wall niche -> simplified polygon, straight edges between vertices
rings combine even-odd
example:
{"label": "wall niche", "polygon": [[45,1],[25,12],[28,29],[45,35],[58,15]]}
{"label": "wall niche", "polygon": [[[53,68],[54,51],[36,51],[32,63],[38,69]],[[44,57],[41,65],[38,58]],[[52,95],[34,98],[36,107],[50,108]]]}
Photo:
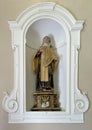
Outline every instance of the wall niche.
{"label": "wall niche", "polygon": [[[7,93],[3,100],[3,107],[9,114],[9,122],[12,123],[83,123],[84,120],[83,117],[84,112],[88,109],[89,105],[89,102],[87,96],[79,90],[78,81],[78,50],[80,47],[80,33],[83,27],[83,22],[85,21],[76,20],[69,11],[64,8],[63,7],[52,2],[44,2],[34,5],[27,9],[18,17],[16,21],[10,21],[8,22],[12,33],[12,46],[14,53],[14,86],[12,92],[8,95]],[[59,94],[59,99],[61,111],[31,111],[31,109],[34,103],[33,93],[35,90],[35,83],[36,77],[34,73],[32,68],[33,56],[36,50],[41,46],[42,42],[42,40],[44,36],[48,36],[51,38],[51,42],[57,53],[59,57],[59,63],[57,68],[54,74],[54,84],[55,88],[54,88]]]}
{"label": "wall niche", "polygon": [[49,36],[51,39],[51,43],[57,52],[59,57],[59,62],[58,67],[55,72],[54,75],[54,89],[60,93],[62,92],[62,99],[60,96],[60,104],[62,104],[62,110],[65,109],[66,101],[65,103],[66,97],[66,92],[65,88],[67,87],[66,84],[67,80],[66,76],[67,78],[66,70],[67,72],[67,56],[66,58],[67,52],[67,41],[66,36],[64,30],[61,25],[54,20],[49,18],[46,18],[38,20],[31,25],[28,30],[26,34],[26,91],[26,109],[29,110],[33,106],[34,102],[33,100],[32,102],[33,96],[33,92],[35,91],[36,87],[35,85],[36,79],[35,75],[32,68],[33,57],[38,48],[41,46],[43,37],[45,36]]}

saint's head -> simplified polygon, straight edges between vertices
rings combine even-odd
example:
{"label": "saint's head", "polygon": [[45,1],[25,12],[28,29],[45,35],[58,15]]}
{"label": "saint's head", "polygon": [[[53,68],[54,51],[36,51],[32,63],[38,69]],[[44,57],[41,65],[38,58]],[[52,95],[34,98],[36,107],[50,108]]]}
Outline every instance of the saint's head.
{"label": "saint's head", "polygon": [[51,40],[49,36],[45,36],[43,39],[43,43],[45,43],[50,44],[51,42]]}

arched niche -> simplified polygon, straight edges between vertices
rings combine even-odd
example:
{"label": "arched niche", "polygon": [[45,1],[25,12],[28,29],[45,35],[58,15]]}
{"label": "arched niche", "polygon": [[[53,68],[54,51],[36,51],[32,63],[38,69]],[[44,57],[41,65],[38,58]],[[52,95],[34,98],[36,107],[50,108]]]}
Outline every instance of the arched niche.
{"label": "arched niche", "polygon": [[[63,22],[60,24],[56,21],[50,18],[42,18],[44,19],[40,19],[31,24],[27,31],[26,36],[26,91],[26,104],[27,110],[31,110],[30,109],[33,105],[32,101],[33,97],[33,91],[35,91],[35,79],[36,81],[35,75],[32,69],[33,56],[39,47],[41,46],[43,37],[49,35],[51,39],[51,43],[55,49],[59,57],[59,62],[58,67],[55,72],[54,75],[54,90],[59,92],[60,96],[60,104],[62,104],[62,110],[65,110],[66,102],[66,92],[67,84],[66,86],[67,78],[67,58],[70,58],[68,57],[67,56],[67,52],[68,48],[67,44],[66,33],[64,29],[63,28]],[[61,93],[62,91],[62,96],[61,96],[60,92]],[[67,37],[69,37],[68,35]]]}
{"label": "arched niche", "polygon": [[[80,31],[82,30],[83,26],[83,21],[76,20],[66,9],[52,2],[42,2],[44,3],[37,4],[31,7],[26,10],[18,17],[16,21],[9,21],[10,28],[12,33],[12,45],[14,52],[14,86],[13,90],[10,95],[7,94],[4,98],[3,102],[3,106],[5,110],[9,113],[9,122],[16,123],[34,123],[39,123],[40,122],[45,123],[49,122],[54,123],[78,123],[83,122],[83,113],[88,109],[89,103],[86,95],[81,93],[78,87],[78,50],[80,47]],[[59,56],[60,57],[59,64],[56,71],[54,75],[55,88],[59,93],[59,100],[61,105],[62,111],[58,111],[54,112],[50,111],[49,112],[41,111],[40,112],[36,111],[35,112],[29,111],[33,104],[33,97],[32,93],[35,89],[35,76],[32,70],[32,57],[34,53],[34,52],[42,43],[42,39],[45,35],[49,35],[51,37],[52,43],[56,49]]]}

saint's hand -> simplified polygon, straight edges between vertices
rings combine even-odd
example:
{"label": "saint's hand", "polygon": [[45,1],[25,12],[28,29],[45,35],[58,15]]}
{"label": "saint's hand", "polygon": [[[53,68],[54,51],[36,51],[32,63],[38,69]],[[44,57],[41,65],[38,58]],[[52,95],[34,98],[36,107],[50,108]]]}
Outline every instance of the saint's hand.
{"label": "saint's hand", "polygon": [[42,52],[45,50],[41,49],[39,51],[40,53],[44,53]]}
{"label": "saint's hand", "polygon": [[58,57],[54,57],[54,61],[58,61]]}

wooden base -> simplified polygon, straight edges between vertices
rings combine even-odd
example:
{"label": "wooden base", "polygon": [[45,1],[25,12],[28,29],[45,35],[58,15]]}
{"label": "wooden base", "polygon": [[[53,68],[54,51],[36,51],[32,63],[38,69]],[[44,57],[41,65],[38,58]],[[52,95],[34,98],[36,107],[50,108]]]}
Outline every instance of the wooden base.
{"label": "wooden base", "polygon": [[32,107],[31,111],[60,111],[61,110],[59,106],[58,95],[57,93],[53,92],[49,92],[45,91],[47,92],[37,92],[33,93],[35,101],[35,105]]}

